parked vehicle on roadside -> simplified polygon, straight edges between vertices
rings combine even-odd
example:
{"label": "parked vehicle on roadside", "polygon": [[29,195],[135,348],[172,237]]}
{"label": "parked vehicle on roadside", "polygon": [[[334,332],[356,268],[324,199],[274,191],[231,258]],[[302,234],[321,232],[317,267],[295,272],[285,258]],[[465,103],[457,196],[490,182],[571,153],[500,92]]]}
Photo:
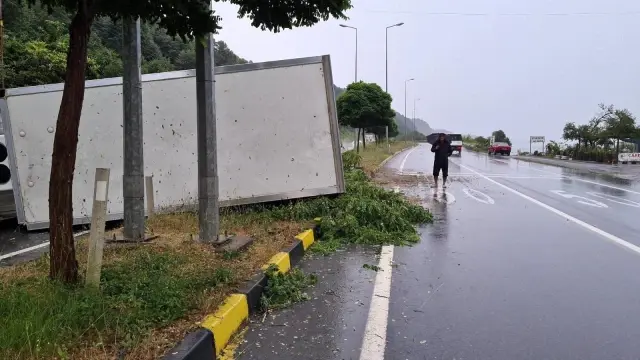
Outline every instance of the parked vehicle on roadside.
{"label": "parked vehicle on roadside", "polygon": [[495,142],[489,146],[488,150],[488,154],[491,155],[496,155],[498,154],[508,156],[511,154],[511,147],[508,143],[500,142]]}

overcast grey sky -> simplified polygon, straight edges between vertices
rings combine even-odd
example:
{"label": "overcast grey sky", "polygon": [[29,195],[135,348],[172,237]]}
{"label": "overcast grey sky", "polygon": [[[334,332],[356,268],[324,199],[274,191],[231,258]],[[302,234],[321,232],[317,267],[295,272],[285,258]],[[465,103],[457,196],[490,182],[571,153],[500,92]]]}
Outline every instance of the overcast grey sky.
{"label": "overcast grey sky", "polygon": [[[564,123],[568,121],[586,122],[594,115],[600,102],[627,108],[640,116],[640,0],[432,0],[354,0],[347,24],[358,28],[359,80],[379,83],[384,89],[385,75],[385,26],[404,21],[405,26],[389,29],[389,91],[394,99],[394,109],[404,112],[404,79],[417,78],[408,88],[409,117],[414,97],[418,98],[416,114],[435,128],[445,128],[452,131],[486,136],[496,129],[503,129],[518,148],[528,148],[529,135],[544,135],[549,140],[559,140]],[[228,4],[213,3],[223,19],[219,40],[225,40],[235,53],[254,62],[327,54],[331,55],[335,84],[344,86],[354,79],[355,31],[337,26],[341,22],[333,20],[315,26],[274,34],[251,27],[248,20],[236,18],[236,7]]]}

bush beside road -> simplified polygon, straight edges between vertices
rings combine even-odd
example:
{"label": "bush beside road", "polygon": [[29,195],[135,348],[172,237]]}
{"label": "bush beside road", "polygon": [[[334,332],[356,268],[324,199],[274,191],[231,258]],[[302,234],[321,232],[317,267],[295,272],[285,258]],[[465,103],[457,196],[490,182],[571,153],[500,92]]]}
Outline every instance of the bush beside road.
{"label": "bush beside road", "polygon": [[[147,221],[148,231],[159,237],[150,244],[106,247],[100,290],[96,291],[82,286],[70,287],[48,280],[49,257],[44,256],[36,261],[0,269],[0,355],[1,359],[19,358],[36,359],[55,357],[63,359],[110,359],[126,353],[128,359],[157,359],[169,348],[173,346],[207,314],[214,312],[224,298],[253,274],[274,254],[291,243],[296,234],[312,225],[314,217],[322,217],[323,241],[316,242],[312,250],[325,254],[350,243],[377,245],[391,244],[402,245],[414,243],[420,240],[413,225],[432,222],[431,214],[420,206],[411,204],[400,194],[387,191],[373,183],[359,166],[366,170],[378,166],[388,155],[385,145],[370,145],[356,158],[363,164],[355,164],[345,155],[346,193],[335,198],[324,197],[271,206],[249,206],[224,210],[221,216],[222,231],[252,236],[256,241],[243,253],[217,253],[209,246],[192,241],[191,234],[197,234],[198,215],[191,212],[157,215]],[[80,239],[77,247],[81,270],[86,268],[87,248],[86,239]],[[407,147],[407,143],[392,143],[392,152]],[[279,303],[287,304],[301,299],[279,299]]]}

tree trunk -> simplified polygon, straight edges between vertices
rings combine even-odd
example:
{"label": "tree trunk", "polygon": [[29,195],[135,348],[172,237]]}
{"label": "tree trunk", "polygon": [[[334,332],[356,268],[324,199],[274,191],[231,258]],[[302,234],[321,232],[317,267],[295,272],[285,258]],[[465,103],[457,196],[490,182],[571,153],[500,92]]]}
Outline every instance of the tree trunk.
{"label": "tree trunk", "polygon": [[360,128],[358,128],[357,131],[357,136],[355,140],[356,144],[356,152],[359,153],[360,137]]}
{"label": "tree trunk", "polygon": [[365,150],[366,149],[366,145],[365,130],[366,129],[362,128],[362,140],[363,150]]}
{"label": "tree trunk", "polygon": [[78,139],[79,127],[85,89],[85,72],[87,60],[87,50],[92,18],[86,9],[86,3],[81,0],[79,8],[73,19],[69,28],[70,36],[64,87],[61,103],[57,119],[53,147],[49,193],[50,245],[50,277],[66,283],[73,283],[78,281],[78,265],[76,259],[73,234],[72,189]]}

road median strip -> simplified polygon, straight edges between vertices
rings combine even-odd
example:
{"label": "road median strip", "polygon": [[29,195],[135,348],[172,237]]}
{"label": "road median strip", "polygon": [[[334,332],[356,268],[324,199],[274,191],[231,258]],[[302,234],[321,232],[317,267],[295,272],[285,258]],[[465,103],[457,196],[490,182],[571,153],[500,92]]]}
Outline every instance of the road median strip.
{"label": "road median strip", "polygon": [[[255,276],[237,293],[230,295],[218,309],[215,313],[206,316],[201,324],[201,328],[187,335],[181,343],[167,353],[164,360],[191,360],[202,359],[212,354],[219,355],[229,342],[233,335],[239,331],[251,315],[260,311],[260,300],[268,284],[268,277],[267,270],[274,265],[279,273],[288,273],[302,258],[306,250],[316,241],[314,234],[319,232],[317,223],[314,228],[296,235],[294,243],[288,248],[274,255],[262,268],[260,273]],[[321,219],[317,218],[316,223]]]}

